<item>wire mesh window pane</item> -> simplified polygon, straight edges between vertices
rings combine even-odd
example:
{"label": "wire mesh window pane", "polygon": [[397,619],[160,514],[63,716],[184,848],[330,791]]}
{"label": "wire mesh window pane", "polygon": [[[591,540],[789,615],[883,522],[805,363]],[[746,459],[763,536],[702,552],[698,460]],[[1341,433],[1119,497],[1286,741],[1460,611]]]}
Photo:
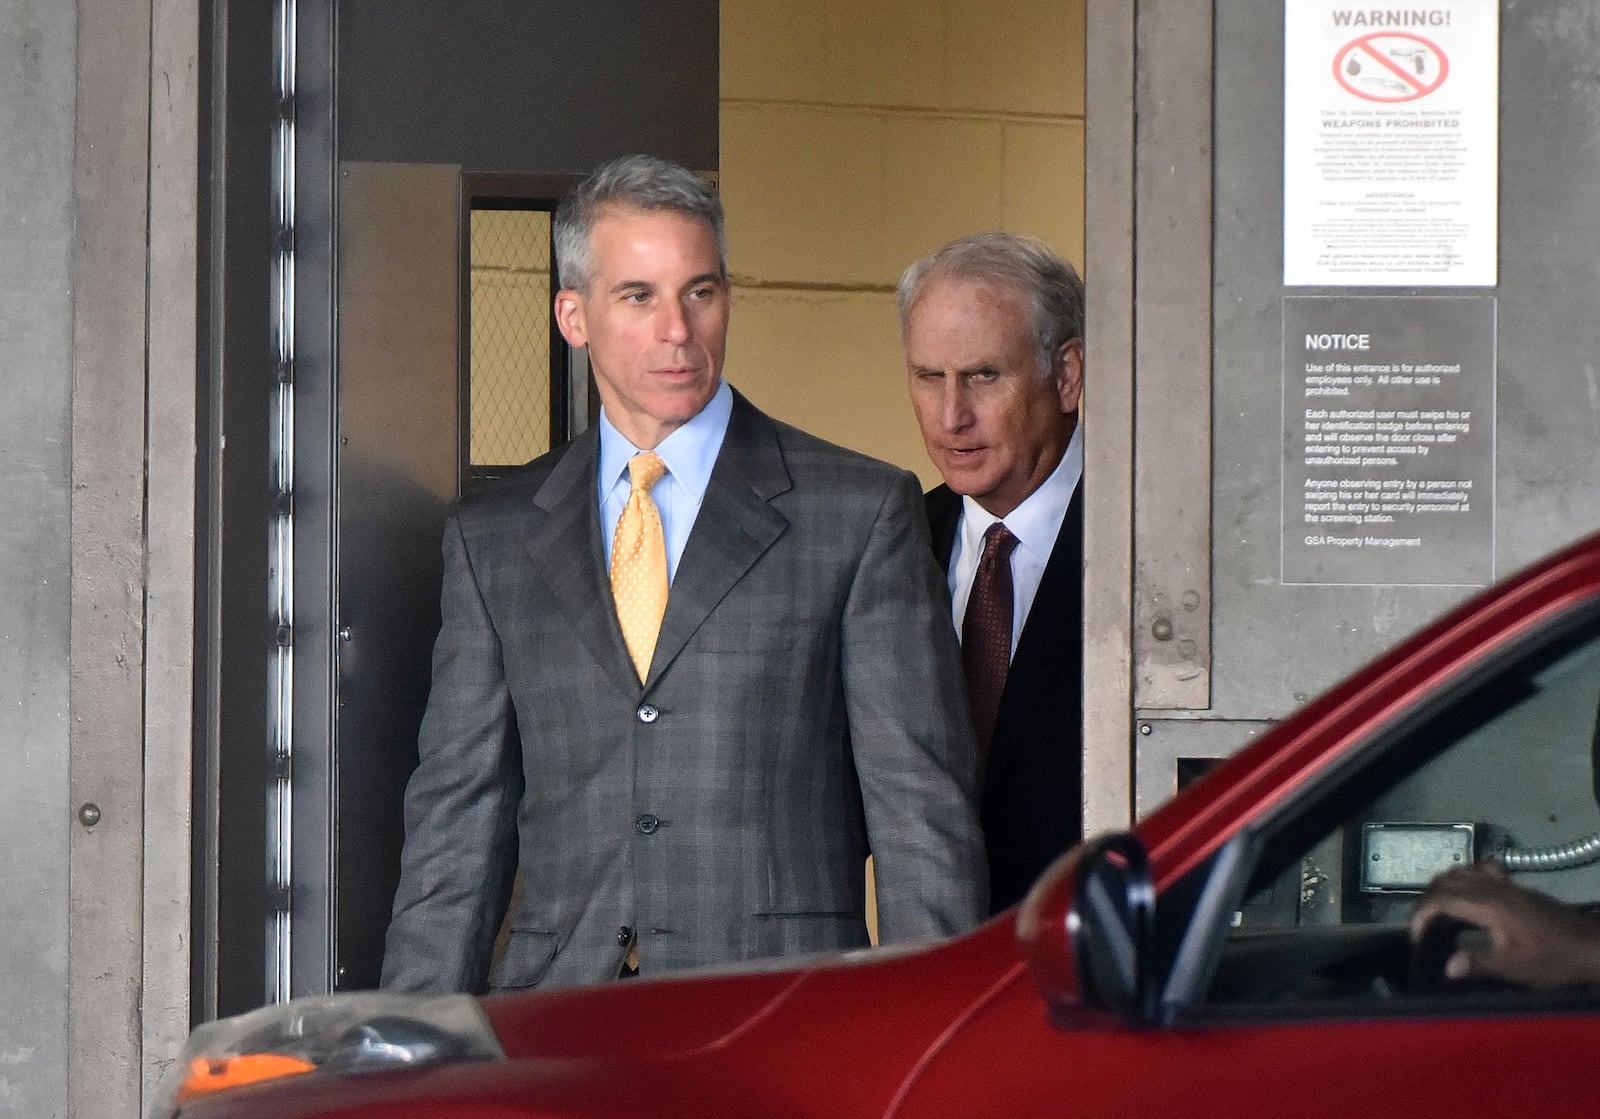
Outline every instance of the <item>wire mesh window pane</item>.
{"label": "wire mesh window pane", "polygon": [[474,209],[471,213],[469,465],[498,466],[521,464],[549,450],[551,445],[551,313],[550,212],[538,210]]}

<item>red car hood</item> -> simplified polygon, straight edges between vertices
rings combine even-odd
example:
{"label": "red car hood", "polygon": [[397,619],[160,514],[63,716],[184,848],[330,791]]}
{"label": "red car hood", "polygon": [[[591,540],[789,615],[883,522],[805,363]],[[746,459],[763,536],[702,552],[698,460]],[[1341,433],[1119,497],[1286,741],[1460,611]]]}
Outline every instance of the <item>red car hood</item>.
{"label": "red car hood", "polygon": [[684,974],[653,981],[632,981],[539,994],[488,997],[482,1003],[509,1059],[684,1059],[721,1050],[808,1051],[800,1038],[814,1030],[817,1046],[837,1053],[850,1045],[848,1035],[858,1032],[878,1065],[894,1050],[915,1059],[1000,982],[1015,975],[1021,966],[1011,913],[967,937],[932,947],[882,949]]}
{"label": "red car hood", "polygon": [[508,1059],[503,1062],[466,1062],[426,1069],[358,1075],[312,1075],[224,1094],[182,1109],[182,1118],[283,1119],[524,1119],[631,1114],[646,1102],[652,1116],[828,1116],[832,1119],[863,1119],[889,1114],[918,1072],[976,1011],[1013,983],[1026,982],[1010,913],[965,938],[922,950],[891,949],[737,969],[550,992],[488,997],[481,1001]]}

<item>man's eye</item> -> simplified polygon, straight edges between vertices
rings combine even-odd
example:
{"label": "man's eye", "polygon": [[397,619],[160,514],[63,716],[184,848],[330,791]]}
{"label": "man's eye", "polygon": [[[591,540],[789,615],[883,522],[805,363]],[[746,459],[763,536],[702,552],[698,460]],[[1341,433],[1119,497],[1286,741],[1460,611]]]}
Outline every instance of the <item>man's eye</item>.
{"label": "man's eye", "polygon": [[622,298],[626,302],[637,304],[643,304],[648,298],[648,293],[643,291],[631,291],[624,294]]}
{"label": "man's eye", "polygon": [[966,375],[969,381],[985,383],[995,380],[999,375],[997,370],[990,368],[982,368],[970,372]]}
{"label": "man's eye", "polygon": [[704,301],[710,299],[715,293],[716,289],[710,286],[706,286],[693,289],[688,293],[688,298],[693,301]]}

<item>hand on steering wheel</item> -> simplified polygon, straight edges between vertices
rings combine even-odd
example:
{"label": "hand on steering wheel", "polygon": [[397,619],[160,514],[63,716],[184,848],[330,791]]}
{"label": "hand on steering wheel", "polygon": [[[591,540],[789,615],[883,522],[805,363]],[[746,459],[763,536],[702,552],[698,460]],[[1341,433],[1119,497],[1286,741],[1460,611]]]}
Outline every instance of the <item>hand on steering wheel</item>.
{"label": "hand on steering wheel", "polygon": [[[1548,896],[1513,883],[1499,863],[1489,863],[1447,871],[1428,886],[1409,925],[1416,957],[1427,944],[1438,957],[1440,987],[1444,980],[1489,979],[1545,989],[1600,982],[1600,921]],[[1461,922],[1483,930],[1464,943],[1457,941]],[[1441,918],[1454,919],[1458,927],[1429,932]],[[1450,943],[1446,952],[1436,941],[1447,936]],[[1429,979],[1423,974],[1417,981],[1426,984]],[[1417,960],[1419,969],[1429,960]]]}

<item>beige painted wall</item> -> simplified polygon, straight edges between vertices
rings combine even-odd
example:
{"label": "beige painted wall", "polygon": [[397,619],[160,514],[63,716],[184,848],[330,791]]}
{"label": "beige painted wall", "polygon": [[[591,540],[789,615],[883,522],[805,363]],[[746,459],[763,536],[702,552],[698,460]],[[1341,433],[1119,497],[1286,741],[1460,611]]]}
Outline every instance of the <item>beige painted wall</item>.
{"label": "beige painted wall", "polygon": [[1042,236],[1075,263],[1082,263],[1084,0],[819,0],[810,4],[725,0],[721,4],[721,190],[728,214],[730,264],[736,287],[727,369],[729,379],[763,408],[819,435],[913,469],[930,485],[937,479],[926,460],[906,396],[892,289],[907,263],[959,235],[990,227]]}

